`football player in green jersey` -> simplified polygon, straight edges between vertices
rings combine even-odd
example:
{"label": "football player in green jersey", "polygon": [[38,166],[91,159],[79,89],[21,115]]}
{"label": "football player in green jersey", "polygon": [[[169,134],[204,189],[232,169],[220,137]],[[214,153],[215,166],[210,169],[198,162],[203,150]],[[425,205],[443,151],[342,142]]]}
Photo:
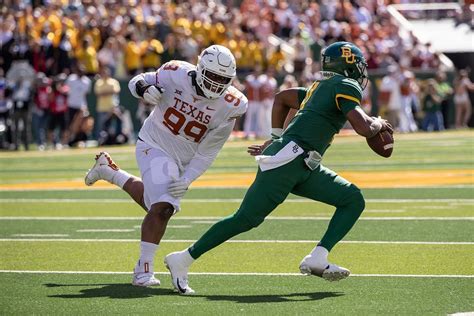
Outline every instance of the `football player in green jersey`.
{"label": "football player in green jersey", "polygon": [[[364,210],[365,204],[363,196],[359,188],[321,164],[321,159],[334,137],[348,120],[359,135],[369,138],[384,130],[393,133],[392,126],[385,120],[368,116],[360,107],[362,92],[367,83],[366,61],[358,47],[348,42],[337,42],[328,46],[322,53],[322,72],[324,79],[316,81],[308,88],[295,88],[282,91],[275,96],[272,113],[272,129],[273,139],[260,146],[249,146],[249,153],[255,156],[259,166],[256,178],[248,190],[237,212],[213,225],[207,232],[188,249],[170,254],[165,258],[165,264],[170,271],[174,287],[182,294],[191,294],[195,292],[189,287],[187,273],[191,264],[203,254],[233,237],[258,226],[291,193],[335,206],[336,210],[328,226],[327,230],[318,244],[301,262],[300,271],[304,274],[313,274],[330,281],[340,280],[348,276],[350,271],[329,262],[327,258],[332,248],[348,233]],[[283,124],[291,108],[300,109],[284,131]]]}

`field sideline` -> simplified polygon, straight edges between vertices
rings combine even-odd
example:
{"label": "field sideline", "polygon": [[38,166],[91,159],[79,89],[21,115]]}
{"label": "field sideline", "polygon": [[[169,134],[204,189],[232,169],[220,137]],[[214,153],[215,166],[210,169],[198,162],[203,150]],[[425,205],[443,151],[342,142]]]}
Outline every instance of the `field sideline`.
{"label": "field sideline", "polygon": [[[378,157],[370,151],[362,138],[354,136],[338,136],[322,162],[360,186],[367,201],[366,209],[357,225],[331,253],[331,260],[353,271],[349,279],[336,283],[330,283],[318,278],[298,274],[299,261],[311,250],[322,235],[333,212],[332,207],[291,195],[260,227],[238,236],[202,257],[192,268],[189,281],[198,294],[192,297],[180,297],[173,291],[162,259],[167,253],[187,247],[216,221],[234,212],[253,179],[256,165],[244,150],[250,142],[238,141],[228,142],[209,171],[191,187],[182,204],[182,211],[172,219],[156,257],[155,269],[163,285],[154,289],[137,288],[130,285],[132,268],[138,255],[138,242],[143,211],[129,200],[126,194],[105,183],[89,189],[82,184],[82,176],[92,163],[97,149],[66,150],[60,152],[0,153],[0,281],[4,288],[0,303],[0,314],[105,314],[141,314],[145,313],[206,315],[213,314],[311,314],[328,315],[407,314],[440,315],[474,311],[474,134],[471,130],[428,134],[396,135],[394,155],[389,159]],[[133,147],[106,148],[122,168],[137,174]]]}

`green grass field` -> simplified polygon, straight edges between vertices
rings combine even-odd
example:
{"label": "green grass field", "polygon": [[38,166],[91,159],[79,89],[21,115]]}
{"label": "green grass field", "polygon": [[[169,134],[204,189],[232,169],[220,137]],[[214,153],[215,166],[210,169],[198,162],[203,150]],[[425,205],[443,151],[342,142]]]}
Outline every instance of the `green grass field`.
{"label": "green grass field", "polygon": [[[59,152],[0,152],[0,279],[3,289],[0,299],[0,315],[49,314],[176,314],[209,315],[213,314],[344,315],[441,315],[474,311],[474,132],[461,131],[428,134],[396,135],[395,154],[389,159],[378,157],[366,146],[364,139],[354,136],[338,136],[323,163],[361,186],[367,202],[366,209],[356,226],[331,253],[330,260],[351,270],[351,277],[340,282],[330,283],[316,277],[301,276],[298,272],[299,262],[314,246],[325,230],[334,210],[328,206],[292,195],[260,227],[236,237],[205,255],[193,265],[189,280],[197,295],[184,298],[173,292],[167,271],[162,263],[166,253],[186,248],[220,218],[235,211],[256,168],[255,161],[244,152],[248,142],[236,141],[228,143],[202,181],[198,180],[183,199],[182,210],[171,221],[156,257],[155,269],[163,284],[157,288],[138,288],[131,285],[131,272],[139,253],[140,225],[144,212],[128,198],[126,193],[108,186],[88,188],[81,184],[84,173],[92,164],[97,149],[67,150]],[[138,175],[133,147],[116,147],[107,149],[122,168]]]}

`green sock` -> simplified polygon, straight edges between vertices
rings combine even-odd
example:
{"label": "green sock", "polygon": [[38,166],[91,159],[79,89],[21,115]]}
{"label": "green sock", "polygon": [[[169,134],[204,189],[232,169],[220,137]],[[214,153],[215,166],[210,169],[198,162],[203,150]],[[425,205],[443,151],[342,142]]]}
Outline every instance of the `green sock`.
{"label": "green sock", "polygon": [[341,206],[336,209],[335,213],[329,223],[328,228],[326,232],[321,240],[319,244],[325,248],[329,251],[349,232],[361,214],[365,206],[364,200],[359,198],[354,198],[347,205]]}

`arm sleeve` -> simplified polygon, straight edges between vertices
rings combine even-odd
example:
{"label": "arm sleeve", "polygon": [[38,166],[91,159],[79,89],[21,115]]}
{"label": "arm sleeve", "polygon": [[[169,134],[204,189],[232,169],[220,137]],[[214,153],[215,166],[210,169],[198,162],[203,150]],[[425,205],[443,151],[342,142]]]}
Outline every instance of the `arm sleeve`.
{"label": "arm sleeve", "polygon": [[141,80],[143,80],[148,83],[152,85],[156,85],[158,83],[158,79],[160,70],[159,68],[156,72],[148,72],[137,75],[130,80],[128,84],[128,87],[132,95],[137,98],[141,98],[139,97],[136,91],[136,83]]}
{"label": "arm sleeve", "polygon": [[346,116],[348,112],[354,109],[361,104],[362,95],[362,91],[360,87],[356,81],[349,79],[344,79],[337,87],[336,91],[335,100],[337,108],[345,114]]}
{"label": "arm sleeve", "polygon": [[214,160],[233,130],[235,120],[229,120],[224,123],[215,129],[211,130],[202,141],[199,145],[195,154],[190,163],[186,166],[182,176],[192,182],[200,176],[210,167]]}

